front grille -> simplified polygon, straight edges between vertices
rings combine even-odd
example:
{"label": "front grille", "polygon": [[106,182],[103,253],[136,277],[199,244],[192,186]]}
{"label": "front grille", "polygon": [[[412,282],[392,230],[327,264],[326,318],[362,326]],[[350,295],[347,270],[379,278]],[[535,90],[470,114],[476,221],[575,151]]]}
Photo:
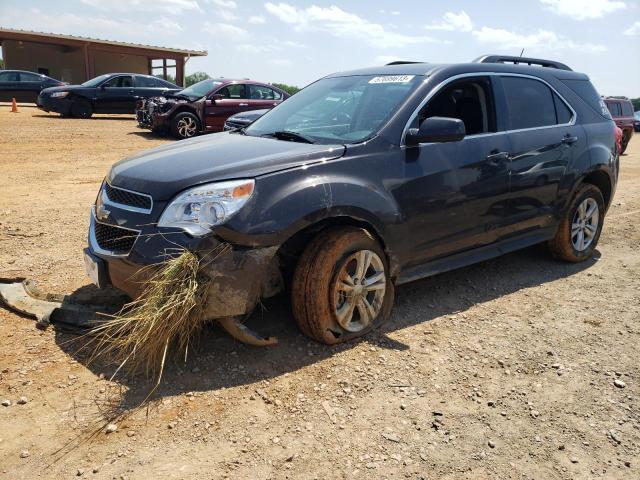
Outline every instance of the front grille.
{"label": "front grille", "polygon": [[152,206],[152,201],[150,197],[145,195],[132,192],[115,187],[112,186],[105,182],[105,192],[108,198],[112,202],[150,211]]}
{"label": "front grille", "polygon": [[96,222],[94,224],[94,231],[96,242],[101,249],[118,254],[129,254],[138,235],[138,232],[100,223]]}

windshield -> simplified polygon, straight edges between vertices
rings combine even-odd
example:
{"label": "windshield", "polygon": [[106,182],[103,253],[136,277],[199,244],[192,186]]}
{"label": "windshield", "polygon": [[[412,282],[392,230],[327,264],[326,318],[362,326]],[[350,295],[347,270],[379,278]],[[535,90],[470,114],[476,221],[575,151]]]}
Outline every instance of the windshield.
{"label": "windshield", "polygon": [[[320,80],[297,93],[259,119],[245,130],[246,134],[254,136],[272,136],[280,138],[279,132],[298,134],[315,143],[358,143],[376,134],[419,83],[421,77],[410,75],[371,75],[328,78]],[[289,134],[287,139],[293,138]]]}
{"label": "windshield", "polygon": [[89,87],[93,87],[97,86],[111,76],[110,74],[104,74],[89,80],[81,84],[82,86]]}
{"label": "windshield", "polygon": [[224,83],[216,80],[208,79],[199,82],[189,87],[184,89],[176,94],[192,98],[198,98],[202,97],[206,95],[212,90],[216,87]]}

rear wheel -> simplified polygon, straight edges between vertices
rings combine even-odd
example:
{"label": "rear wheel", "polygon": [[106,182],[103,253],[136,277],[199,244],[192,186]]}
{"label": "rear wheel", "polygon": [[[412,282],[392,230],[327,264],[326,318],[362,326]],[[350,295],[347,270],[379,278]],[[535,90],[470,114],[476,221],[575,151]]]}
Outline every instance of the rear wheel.
{"label": "rear wheel", "polygon": [[630,140],[631,135],[626,133],[623,136],[621,144],[621,149],[619,153],[621,155],[624,153],[627,147]]}
{"label": "rear wheel", "polygon": [[339,227],[324,230],[308,245],[299,260],[294,272],[291,291],[293,313],[299,328],[308,336],[320,342],[334,344],[350,340],[363,335],[382,324],[389,318],[394,298],[394,286],[389,277],[386,257],[380,245],[366,230],[355,227]]}
{"label": "rear wheel", "polygon": [[70,116],[78,118],[90,118],[93,113],[93,109],[91,103],[85,100],[81,99],[75,99],[71,105],[70,110]]}
{"label": "rear wheel", "polygon": [[550,248],[555,257],[571,262],[580,262],[590,258],[597,245],[603,225],[605,209],[603,197],[599,189],[592,184],[583,184],[578,189],[561,223],[555,236],[549,243]]}
{"label": "rear wheel", "polygon": [[197,117],[193,113],[187,112],[183,112],[177,114],[173,119],[171,123],[171,129],[173,136],[180,139],[184,139],[193,137],[200,131],[200,123]]}

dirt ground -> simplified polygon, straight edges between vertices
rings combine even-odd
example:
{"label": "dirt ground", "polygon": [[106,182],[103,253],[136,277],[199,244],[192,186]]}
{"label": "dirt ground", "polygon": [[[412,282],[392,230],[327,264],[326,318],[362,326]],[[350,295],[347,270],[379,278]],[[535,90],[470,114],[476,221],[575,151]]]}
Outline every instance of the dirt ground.
{"label": "dirt ground", "polygon": [[[100,479],[177,478],[325,479],[360,478],[531,479],[640,478],[640,325],[640,137],[636,136],[621,161],[622,173],[595,259],[576,266],[554,261],[539,247],[397,288],[396,308],[389,324],[363,340],[333,348],[310,342],[295,328],[285,296],[274,298],[252,320],[263,331],[278,335],[279,345],[263,349],[243,346],[213,326],[185,363],[172,362],[151,406],[118,423],[116,432],[88,436],[110,406],[134,407],[151,387],[141,378],[110,383],[111,366],[89,365],[71,334],[35,329],[34,321],[0,309],[0,401],[9,400],[11,406],[0,406],[0,478],[14,479],[86,477]],[[81,253],[85,245],[90,206],[110,165],[129,154],[170,141],[137,129],[131,116],[106,116],[89,120],[62,119],[25,106],[16,115],[0,104],[0,277],[25,276],[35,279],[46,292],[70,293],[88,285]]]}

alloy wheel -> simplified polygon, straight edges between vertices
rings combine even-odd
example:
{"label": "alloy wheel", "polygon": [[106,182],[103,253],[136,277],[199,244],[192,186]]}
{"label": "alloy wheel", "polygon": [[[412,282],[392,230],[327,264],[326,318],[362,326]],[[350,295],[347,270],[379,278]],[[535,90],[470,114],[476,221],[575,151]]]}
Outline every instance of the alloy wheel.
{"label": "alloy wheel", "polygon": [[334,286],[334,314],[339,325],[348,332],[358,332],[366,328],[376,319],[382,308],[386,287],[386,277],[384,263],[376,253],[370,250],[361,250],[346,258],[339,269]]}
{"label": "alloy wheel", "polygon": [[591,198],[586,198],[578,207],[575,212],[571,226],[571,241],[574,249],[580,252],[584,251],[589,248],[595,237],[598,228],[599,220],[599,208],[595,199]]}
{"label": "alloy wheel", "polygon": [[197,125],[194,119],[190,117],[183,117],[178,121],[177,126],[177,130],[180,136],[184,138],[188,138],[194,136],[196,132]]}

